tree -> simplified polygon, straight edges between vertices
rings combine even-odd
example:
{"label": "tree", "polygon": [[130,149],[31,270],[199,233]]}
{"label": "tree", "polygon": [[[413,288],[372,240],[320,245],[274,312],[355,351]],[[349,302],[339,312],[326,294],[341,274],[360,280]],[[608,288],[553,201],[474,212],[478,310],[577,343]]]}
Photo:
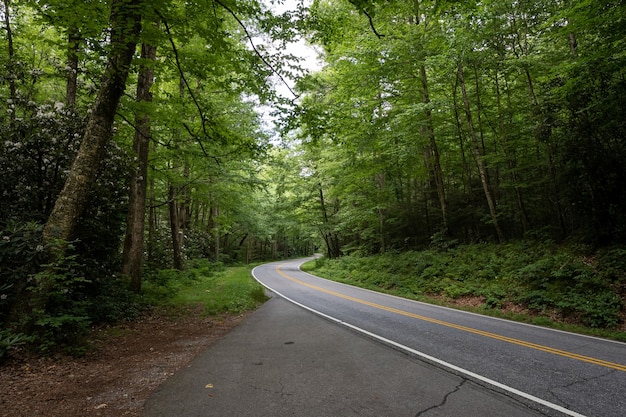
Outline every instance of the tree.
{"label": "tree", "polygon": [[79,216],[83,210],[88,192],[94,180],[104,147],[111,138],[113,121],[119,101],[125,89],[128,75],[140,32],[143,2],[139,0],[126,1],[122,0],[113,0],[111,6],[111,40],[109,58],[101,86],[80,147],[64,187],[57,199],[43,232],[44,240],[49,243],[58,239],[65,241],[70,240]]}
{"label": "tree", "polygon": [[[133,149],[136,155],[136,168],[130,181],[129,192],[129,205],[124,246],[122,266],[122,272],[130,276],[132,289],[137,293],[141,291],[141,286],[146,208],[150,138],[150,116],[140,107],[135,119],[135,131]],[[149,103],[153,100],[150,90],[154,81],[154,70],[153,66],[156,60],[156,46],[143,43],[141,56],[143,63],[138,76],[136,100],[140,105]]]}

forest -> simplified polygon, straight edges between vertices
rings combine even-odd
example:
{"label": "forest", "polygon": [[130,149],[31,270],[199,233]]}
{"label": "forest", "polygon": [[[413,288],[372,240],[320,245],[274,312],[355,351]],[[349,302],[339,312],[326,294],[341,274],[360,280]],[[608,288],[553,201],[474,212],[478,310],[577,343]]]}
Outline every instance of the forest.
{"label": "forest", "polygon": [[[293,6],[254,0],[85,0],[4,0],[1,6],[0,133],[0,357],[11,346],[28,343],[44,351],[78,343],[92,324],[128,319],[146,303],[145,292],[180,272],[198,266],[210,269],[324,252],[326,263],[353,275],[363,266],[394,271],[393,258],[408,266],[407,291],[450,296],[481,295],[491,307],[514,301],[534,310],[548,310],[591,327],[618,329],[626,316],[626,6],[622,1],[574,0],[467,1],[433,0],[320,0],[294,2]],[[311,72],[288,46],[298,39],[308,43],[318,53],[319,68]],[[505,275],[515,294],[493,287],[498,275]],[[372,284],[382,288],[401,287],[391,278]],[[437,261],[456,270],[429,270]],[[477,274],[490,291],[478,288]]]}

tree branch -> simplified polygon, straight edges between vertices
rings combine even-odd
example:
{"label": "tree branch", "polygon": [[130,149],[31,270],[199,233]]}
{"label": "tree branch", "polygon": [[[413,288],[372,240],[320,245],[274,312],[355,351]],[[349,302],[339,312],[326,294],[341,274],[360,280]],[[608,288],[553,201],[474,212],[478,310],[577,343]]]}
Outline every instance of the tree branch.
{"label": "tree branch", "polygon": [[[197,109],[201,119],[202,130],[206,138],[213,138],[209,134],[206,128],[206,123],[207,119],[198,101],[185,76],[184,72],[180,63],[179,54],[168,24],[163,15],[157,10],[156,12],[164,24],[174,55],[177,69],[186,89],[190,95],[194,104]],[[205,156],[210,157],[207,153],[201,141],[196,135],[191,133],[190,129],[185,124],[184,126],[187,130],[198,142]]]}
{"label": "tree branch", "polygon": [[376,29],[374,24],[373,19],[370,15],[365,9],[361,9],[362,11],[368,19],[369,21],[370,26],[374,34],[380,39],[384,37],[385,37],[385,35],[378,33]]}
{"label": "tree branch", "polygon": [[230,13],[233,17],[238,23],[244,31],[247,38],[256,55],[260,58],[263,62],[274,74],[278,76],[281,81],[287,88],[296,100],[299,96],[289,85],[283,77],[262,55],[258,50],[256,46],[253,41],[252,37],[248,31],[247,28],[234,12],[234,11],[227,6],[219,0],[213,0],[217,3]]}

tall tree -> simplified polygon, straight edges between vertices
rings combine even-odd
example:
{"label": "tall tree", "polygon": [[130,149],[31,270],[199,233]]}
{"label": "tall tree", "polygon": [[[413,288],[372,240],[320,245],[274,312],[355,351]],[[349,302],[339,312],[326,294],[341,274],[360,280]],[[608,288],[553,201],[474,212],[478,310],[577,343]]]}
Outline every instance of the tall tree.
{"label": "tall tree", "polygon": [[71,239],[74,228],[85,204],[88,192],[95,179],[103,148],[111,138],[113,121],[119,101],[125,89],[132,59],[136,49],[141,28],[142,9],[144,5],[143,0],[113,0],[111,4],[110,26],[111,30],[110,51],[107,65],[100,89],[85,131],[84,137],[65,184],[46,223],[43,234],[44,240],[50,242],[59,239],[66,241]]}
{"label": "tall tree", "polygon": [[122,272],[131,277],[131,288],[136,292],[140,292],[141,288],[144,241],[145,219],[150,141],[150,116],[141,105],[152,102],[151,88],[154,81],[154,64],[156,60],[156,46],[143,43],[141,56],[142,62],[137,83],[137,92],[136,99],[139,104],[135,120],[135,132],[133,144],[133,150],[136,156],[136,167],[129,184],[129,206],[123,252],[122,267]]}

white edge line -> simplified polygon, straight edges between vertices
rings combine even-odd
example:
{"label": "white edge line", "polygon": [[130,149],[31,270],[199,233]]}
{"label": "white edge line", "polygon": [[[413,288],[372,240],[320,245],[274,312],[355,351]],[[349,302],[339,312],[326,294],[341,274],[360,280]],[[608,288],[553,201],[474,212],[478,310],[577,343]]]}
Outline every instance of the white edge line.
{"label": "white edge line", "polygon": [[286,296],[260,281],[255,274],[256,269],[267,264],[256,266],[251,272],[254,279],[267,289],[288,301],[315,314],[334,322],[349,328],[402,350],[462,374],[498,388],[505,391],[573,417],[586,417],[586,416],[519,390],[452,364],[436,358],[427,354],[378,335],[329,315],[302,304]]}

